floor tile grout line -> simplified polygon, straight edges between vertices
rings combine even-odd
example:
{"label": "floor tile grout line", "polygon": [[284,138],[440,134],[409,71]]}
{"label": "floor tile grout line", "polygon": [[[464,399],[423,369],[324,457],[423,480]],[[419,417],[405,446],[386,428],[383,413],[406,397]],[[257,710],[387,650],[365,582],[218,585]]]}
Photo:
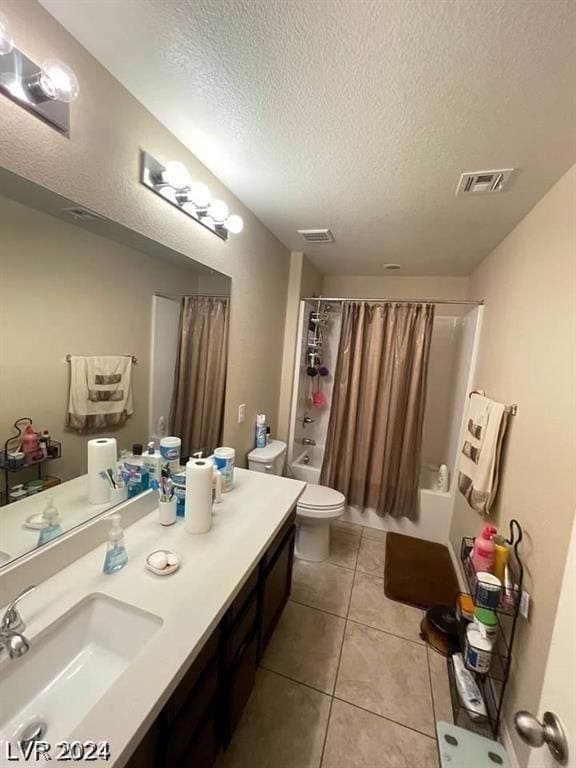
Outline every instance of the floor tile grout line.
{"label": "floor tile grout line", "polygon": [[305,603],[295,599],[293,597],[289,597],[289,600],[297,604],[326,614],[346,621],[346,616],[332,612],[325,609],[319,608],[316,606]]}
{"label": "floor tile grout line", "polygon": [[436,737],[431,735],[399,721],[386,716],[374,711],[361,706],[354,702],[347,700],[335,695],[333,699],[341,702],[367,713],[387,721],[418,734],[427,738],[435,742],[437,741]]}
{"label": "floor tile grout line", "polygon": [[433,721],[435,723],[437,722],[436,717],[436,712],[434,692],[433,684],[432,679],[432,675],[430,661],[430,651],[428,646],[426,646],[426,658],[427,664],[430,689],[432,707]]}
{"label": "floor tile grout line", "polygon": [[286,673],[280,672],[270,667],[266,666],[261,662],[259,664],[259,668],[267,672],[271,673],[297,684],[321,694],[331,699],[334,698],[332,694],[315,686],[292,677]]}
{"label": "floor tile grout line", "polygon": [[347,617],[346,620],[352,623],[387,635],[413,644],[421,648],[428,649],[425,643],[417,641],[395,633],[388,630],[381,629],[380,627],[376,627],[357,620],[356,619]]}

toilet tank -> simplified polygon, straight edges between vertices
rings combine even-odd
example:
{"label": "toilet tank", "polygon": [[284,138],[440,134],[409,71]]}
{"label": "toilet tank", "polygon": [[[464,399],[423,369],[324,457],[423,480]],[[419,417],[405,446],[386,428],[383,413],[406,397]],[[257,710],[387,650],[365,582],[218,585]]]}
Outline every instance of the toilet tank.
{"label": "toilet tank", "polygon": [[270,443],[263,448],[254,448],[248,455],[248,468],[253,471],[263,472],[276,475],[283,475],[286,456],[286,444],[278,440],[271,440]]}

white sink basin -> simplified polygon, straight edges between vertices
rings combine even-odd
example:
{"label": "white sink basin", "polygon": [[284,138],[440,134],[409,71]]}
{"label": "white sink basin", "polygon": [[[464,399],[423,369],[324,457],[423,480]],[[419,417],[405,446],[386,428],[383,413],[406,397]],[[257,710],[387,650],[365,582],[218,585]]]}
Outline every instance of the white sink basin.
{"label": "white sink basin", "polygon": [[127,667],[145,644],[161,626],[162,620],[154,615],[96,592],[80,602],[31,641],[31,649],[23,656],[12,660],[3,658],[0,668],[0,740],[14,743],[22,738],[24,731],[40,721],[45,724],[45,731],[40,738],[54,744],[60,739],[66,739]]}

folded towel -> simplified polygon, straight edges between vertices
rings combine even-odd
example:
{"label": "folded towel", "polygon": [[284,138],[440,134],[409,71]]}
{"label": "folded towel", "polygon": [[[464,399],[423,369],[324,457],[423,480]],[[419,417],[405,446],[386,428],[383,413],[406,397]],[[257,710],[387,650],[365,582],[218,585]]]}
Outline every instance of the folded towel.
{"label": "folded towel", "polygon": [[458,487],[472,508],[481,513],[488,514],[494,501],[498,487],[500,458],[503,440],[509,418],[504,405],[475,392],[469,397],[469,402],[464,443],[460,457],[459,468]]}
{"label": "folded towel", "polygon": [[72,356],[70,360],[70,389],[67,426],[78,431],[122,425],[133,412],[132,393],[132,358],[128,356]]}

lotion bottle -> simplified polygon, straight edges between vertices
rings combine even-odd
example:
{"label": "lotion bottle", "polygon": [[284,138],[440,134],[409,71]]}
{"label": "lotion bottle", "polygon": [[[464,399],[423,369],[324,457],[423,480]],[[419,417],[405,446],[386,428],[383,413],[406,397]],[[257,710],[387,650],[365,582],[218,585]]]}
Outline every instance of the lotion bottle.
{"label": "lotion bottle", "polygon": [[494,569],[494,560],[495,544],[492,538],[497,532],[496,527],[488,523],[483,526],[482,533],[475,538],[472,556],[472,561],[475,568],[476,572],[484,572],[493,573]]}

